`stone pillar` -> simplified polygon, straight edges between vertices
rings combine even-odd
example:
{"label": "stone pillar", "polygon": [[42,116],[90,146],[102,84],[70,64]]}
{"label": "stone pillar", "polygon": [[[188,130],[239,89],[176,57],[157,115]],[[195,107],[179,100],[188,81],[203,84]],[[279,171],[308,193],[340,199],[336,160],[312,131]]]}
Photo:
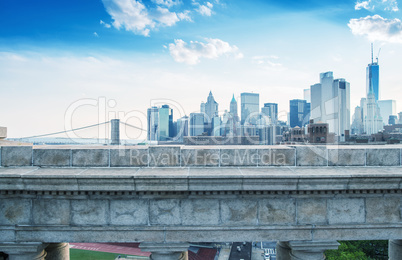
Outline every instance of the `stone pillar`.
{"label": "stone pillar", "polygon": [[398,260],[401,258],[402,254],[402,240],[389,240],[388,254],[389,260]]}
{"label": "stone pillar", "polygon": [[49,243],[45,250],[47,253],[46,260],[68,260],[70,259],[69,250],[69,244],[67,243]]}
{"label": "stone pillar", "polygon": [[276,252],[277,260],[290,260],[290,253],[291,249],[289,245],[289,242],[279,241],[278,241],[276,245]]}
{"label": "stone pillar", "polygon": [[331,249],[338,249],[339,243],[336,241],[290,241],[289,243],[290,249],[291,247],[290,258],[292,260],[324,260],[324,251]]}
{"label": "stone pillar", "polygon": [[44,249],[46,246],[46,244],[38,243],[3,243],[5,244],[0,244],[0,252],[3,252],[8,255],[8,259],[11,260],[45,260],[46,255],[46,251]]}
{"label": "stone pillar", "polygon": [[189,244],[190,243],[155,243],[145,242],[140,244],[140,248],[144,251],[149,252],[151,252],[151,259],[154,260],[180,260],[185,259],[185,254],[184,252],[188,250]]}

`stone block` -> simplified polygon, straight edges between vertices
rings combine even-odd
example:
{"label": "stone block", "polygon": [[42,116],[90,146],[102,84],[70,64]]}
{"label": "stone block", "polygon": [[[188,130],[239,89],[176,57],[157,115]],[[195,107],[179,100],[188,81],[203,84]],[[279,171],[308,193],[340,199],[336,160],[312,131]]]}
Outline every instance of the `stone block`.
{"label": "stone block", "polygon": [[135,185],[135,190],[140,191],[173,191],[188,190],[188,168],[141,168],[135,175],[134,179]]}
{"label": "stone block", "polygon": [[327,221],[326,217],[327,215],[327,206],[326,199],[314,199],[310,198],[312,199],[298,199],[297,202],[297,224],[325,224]]}
{"label": "stone block", "polygon": [[103,225],[107,224],[107,218],[108,200],[72,200],[71,203],[72,218],[71,221],[73,225]]}
{"label": "stone block", "polygon": [[379,198],[366,198],[366,223],[399,223],[401,220],[401,205],[399,197],[383,197]]}
{"label": "stone block", "polygon": [[7,128],[5,127],[1,127],[0,125],[0,139],[4,139],[7,138]]}
{"label": "stone block", "polygon": [[295,157],[295,149],[259,149],[258,152],[259,158],[258,165],[261,166],[294,166],[296,158]]}
{"label": "stone block", "polygon": [[114,225],[148,225],[149,214],[148,209],[148,200],[132,199],[129,200],[111,200],[110,204],[111,224]]}
{"label": "stone block", "polygon": [[328,162],[329,166],[364,166],[365,164],[365,150],[363,149],[329,149],[328,152]]}
{"label": "stone block", "polygon": [[31,166],[32,164],[32,146],[4,146],[2,147],[1,148],[1,165],[4,166]]}
{"label": "stone block", "polygon": [[150,225],[177,225],[181,224],[180,211],[180,201],[176,199],[159,199],[155,200],[150,200]]}
{"label": "stone block", "polygon": [[257,166],[258,162],[258,155],[257,150],[253,148],[252,149],[246,148],[238,149],[232,148],[234,149],[221,149],[220,152],[220,165],[223,166]]}
{"label": "stone block", "polygon": [[134,179],[131,177],[124,178],[120,177],[115,177],[117,178],[77,178],[77,182],[78,184],[79,190],[92,191],[121,191],[134,190]]}
{"label": "stone block", "polygon": [[183,200],[181,204],[182,220],[183,225],[219,225],[219,200],[215,199],[189,199],[187,200]]}
{"label": "stone block", "polygon": [[181,149],[181,165],[184,166],[218,166],[219,164],[219,153],[220,155],[219,149]]}
{"label": "stone block", "polygon": [[205,191],[207,186],[207,191],[239,190],[242,189],[243,180],[243,176],[239,168],[221,168],[217,167],[211,168],[198,168],[194,167],[189,169],[188,182],[188,189],[192,191]]}
{"label": "stone block", "polygon": [[329,224],[342,224],[365,223],[365,213],[364,198],[334,198],[336,199],[331,199],[327,201],[327,208],[328,220]]}
{"label": "stone block", "polygon": [[327,166],[327,150],[325,146],[296,146],[296,165],[299,166]]}
{"label": "stone block", "polygon": [[8,199],[0,199],[0,225],[25,225],[30,224],[31,212],[31,200],[27,199],[22,199],[10,198]]}
{"label": "stone block", "polygon": [[256,200],[238,199],[230,199],[228,200],[221,200],[221,220],[223,224],[228,225],[255,225],[258,223],[257,216],[257,208],[258,208]]}
{"label": "stone block", "polygon": [[259,201],[259,223],[262,224],[276,225],[285,224],[294,224],[296,217],[296,204],[294,199],[278,199],[275,198],[271,199],[263,199]]}
{"label": "stone block", "polygon": [[70,200],[48,199],[34,199],[33,202],[33,224],[56,225],[66,225],[70,224]]}
{"label": "stone block", "polygon": [[109,150],[107,149],[76,149],[72,150],[72,166],[77,167],[105,167],[109,166]]}
{"label": "stone block", "polygon": [[366,165],[369,166],[400,166],[400,149],[367,149],[366,152],[367,159],[366,160]]}
{"label": "stone block", "polygon": [[149,150],[149,166],[152,167],[167,167],[180,166],[180,147],[162,146],[152,146],[148,148]]}
{"label": "stone block", "polygon": [[111,149],[110,152],[110,166],[113,167],[143,167],[148,166],[148,149]]}
{"label": "stone block", "polygon": [[38,166],[55,166],[66,167],[70,166],[70,156],[71,150],[67,149],[33,149],[33,165]]}

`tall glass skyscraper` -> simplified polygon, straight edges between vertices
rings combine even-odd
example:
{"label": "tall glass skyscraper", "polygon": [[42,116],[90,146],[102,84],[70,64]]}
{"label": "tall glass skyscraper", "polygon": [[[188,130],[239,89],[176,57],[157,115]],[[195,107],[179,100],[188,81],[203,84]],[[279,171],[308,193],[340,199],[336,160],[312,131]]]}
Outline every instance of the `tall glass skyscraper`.
{"label": "tall glass skyscraper", "polygon": [[377,62],[369,64],[368,65],[366,69],[366,94],[368,95],[370,91],[374,93],[375,98],[375,102],[379,100],[379,66]]}
{"label": "tall glass skyscraper", "polygon": [[272,124],[276,124],[278,120],[278,104],[274,103],[264,103],[264,107],[261,108],[261,113],[262,113],[270,118],[270,123]]}
{"label": "tall glass skyscraper", "polygon": [[378,101],[380,97],[379,92],[379,73],[378,56],[376,62],[373,61],[373,47],[372,45],[371,56],[371,64],[368,64],[367,68],[366,69],[366,95],[367,97],[370,92],[373,92],[375,99],[375,101]]}
{"label": "tall glass skyscraper", "polygon": [[250,124],[255,125],[258,119],[259,113],[259,94],[255,93],[241,93],[241,125],[243,125],[246,123]]}
{"label": "tall glass skyscraper", "polygon": [[203,134],[204,130],[204,118],[205,114],[203,113],[192,113],[190,114],[189,125],[189,136],[199,136]]}
{"label": "tall glass skyscraper", "polygon": [[294,127],[299,126],[297,127],[302,127],[308,124],[309,123],[310,115],[310,103],[306,103],[308,102],[306,100],[294,99],[295,100],[290,100],[290,127]]}
{"label": "tall glass skyscraper", "polygon": [[334,133],[339,136],[341,141],[343,141],[345,130],[350,130],[350,84],[344,79],[334,79],[332,72],[320,73],[320,82],[311,86],[311,119],[313,119],[315,123],[320,122],[328,123],[329,127],[329,132]]}
{"label": "tall glass skyscraper", "polygon": [[173,137],[173,110],[167,105],[161,105],[163,106],[159,108],[158,129],[158,140],[161,141],[165,141],[170,139],[170,137]]}
{"label": "tall glass skyscraper", "polygon": [[154,141],[158,140],[158,134],[157,136],[158,130],[158,115],[159,109],[156,107],[155,107],[148,108],[147,113],[147,115],[147,139],[150,141]]}

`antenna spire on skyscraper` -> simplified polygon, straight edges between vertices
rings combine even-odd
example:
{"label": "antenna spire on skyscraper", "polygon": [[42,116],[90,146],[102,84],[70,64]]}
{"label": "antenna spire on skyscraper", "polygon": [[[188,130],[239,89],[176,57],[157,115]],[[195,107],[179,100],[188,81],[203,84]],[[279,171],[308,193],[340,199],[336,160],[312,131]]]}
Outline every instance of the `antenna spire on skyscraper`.
{"label": "antenna spire on skyscraper", "polygon": [[373,64],[373,43],[371,43],[371,64]]}

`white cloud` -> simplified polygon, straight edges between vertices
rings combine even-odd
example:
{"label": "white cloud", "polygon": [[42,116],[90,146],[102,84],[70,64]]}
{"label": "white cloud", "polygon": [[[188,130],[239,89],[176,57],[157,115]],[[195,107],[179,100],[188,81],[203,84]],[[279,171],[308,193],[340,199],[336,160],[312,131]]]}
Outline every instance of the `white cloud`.
{"label": "white cloud", "polygon": [[177,14],[177,15],[180,19],[181,20],[186,20],[191,22],[192,20],[190,16],[190,11],[186,10],[182,12]]}
{"label": "white cloud", "polygon": [[[147,6],[139,0],[102,0],[107,12],[108,12],[113,21],[112,25],[117,29],[124,29],[140,35],[149,36],[151,30],[156,29],[161,26],[172,26],[182,20],[191,21],[190,12],[191,11],[185,10],[179,13],[171,12],[169,8],[180,3],[179,1],[169,0],[152,0],[156,5],[151,5]],[[101,20],[101,24],[108,28],[111,26]]]}
{"label": "white cloud", "polygon": [[191,64],[196,64],[200,62],[200,58],[215,59],[223,55],[232,55],[236,58],[242,58],[243,55],[236,46],[232,46],[228,43],[219,39],[206,39],[206,43],[196,41],[192,41],[188,44],[180,39],[176,39],[173,43],[169,44],[169,50],[171,55],[176,62]]}
{"label": "white cloud", "polygon": [[171,26],[173,25],[180,20],[176,13],[172,12],[170,12],[167,8],[157,7],[154,14],[154,20],[158,21],[161,25],[167,26]]}
{"label": "white cloud", "polygon": [[155,28],[155,22],[149,18],[147,9],[141,2],[134,0],[102,0],[107,12],[110,14],[113,20],[113,26],[117,29],[125,28],[127,31],[131,31],[135,33],[140,35],[149,36],[150,29]]}
{"label": "white cloud", "polygon": [[170,0],[153,0],[151,1],[155,3],[155,4],[163,6],[170,7],[181,4],[181,2],[180,1]]}
{"label": "white cloud", "polygon": [[201,15],[207,16],[211,16],[212,14],[212,12],[213,4],[209,2],[208,2],[204,5],[199,5],[199,6],[197,10]]}
{"label": "white cloud", "polygon": [[106,23],[102,20],[100,20],[100,24],[104,26],[106,28],[111,28],[111,25],[107,23]]}
{"label": "white cloud", "polygon": [[366,36],[370,41],[377,41],[397,43],[402,43],[402,24],[401,20],[397,19],[389,19],[383,18],[377,14],[373,16],[368,16],[363,18],[355,19],[351,19],[348,24],[353,34]]}
{"label": "white cloud", "polygon": [[397,1],[395,0],[362,0],[364,1],[358,0],[355,5],[355,10],[359,10],[364,9],[371,11],[373,11],[377,9],[388,11],[393,11],[395,12],[399,10]]}
{"label": "white cloud", "polygon": [[96,37],[100,37],[99,36],[97,32],[95,32],[92,34]]}

